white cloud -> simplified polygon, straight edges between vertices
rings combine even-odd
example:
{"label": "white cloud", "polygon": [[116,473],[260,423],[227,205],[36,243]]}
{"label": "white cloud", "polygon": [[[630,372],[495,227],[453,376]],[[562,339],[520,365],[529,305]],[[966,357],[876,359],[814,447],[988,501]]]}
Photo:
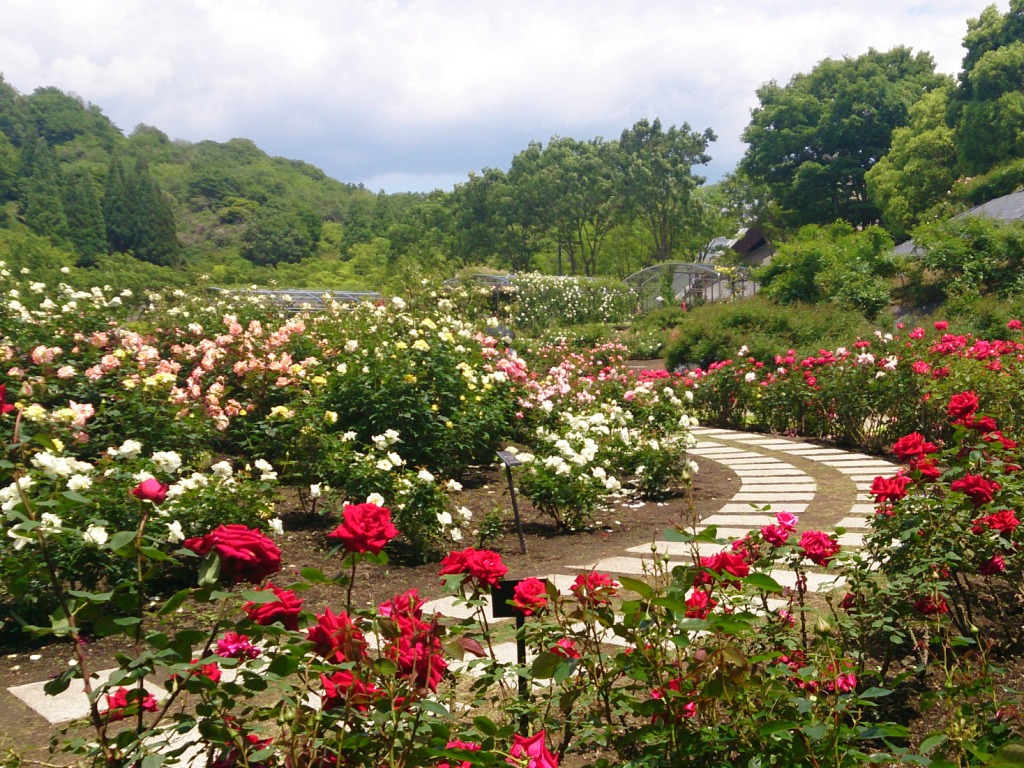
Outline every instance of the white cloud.
{"label": "white cloud", "polygon": [[553,135],[614,138],[639,118],[660,116],[664,123],[714,128],[721,140],[711,149],[720,171],[730,169],[743,149],[737,138],[756,103],[755,87],[772,78],[783,82],[820,60],[903,44],[933,53],[942,72],[957,72],[967,17],[979,15],[988,0],[865,0],[855,3],[800,0],[746,0],[701,4],[662,0],[529,0],[500,4],[463,0],[358,0],[282,3],[265,0],[179,0],[166,4],[131,0],[6,0],[0,34],[0,72],[22,92],[54,84],[100,106],[124,131],[143,121],[190,141],[248,136],[270,153],[304,159],[345,181],[396,184],[431,184],[489,166],[504,167],[529,139],[545,141]]}

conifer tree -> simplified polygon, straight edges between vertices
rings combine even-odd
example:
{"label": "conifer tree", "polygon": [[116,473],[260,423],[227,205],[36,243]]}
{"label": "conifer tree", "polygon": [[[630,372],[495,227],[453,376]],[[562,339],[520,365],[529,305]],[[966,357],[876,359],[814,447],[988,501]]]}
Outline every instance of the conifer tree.
{"label": "conifer tree", "polygon": [[128,252],[131,244],[130,222],[131,216],[131,207],[127,192],[125,175],[120,153],[115,150],[112,154],[105,183],[102,209],[108,246],[111,252]]}
{"label": "conifer tree", "polygon": [[125,179],[125,187],[129,201],[131,213],[128,226],[131,240],[131,249],[137,258],[157,265],[171,266],[177,263],[179,250],[173,212],[170,205],[150,174],[146,161],[140,157],[137,161],[133,172]]}
{"label": "conifer tree", "polygon": [[63,180],[58,166],[49,147],[42,138],[36,140],[23,181],[23,217],[26,225],[38,234],[50,237],[56,242],[66,241],[68,234],[68,226],[63,203]]}
{"label": "conifer tree", "polygon": [[77,172],[67,185],[65,193],[64,204],[69,231],[69,239],[79,255],[79,266],[91,266],[95,261],[96,256],[106,251],[106,235],[103,214],[96,188],[92,178],[87,172]]}

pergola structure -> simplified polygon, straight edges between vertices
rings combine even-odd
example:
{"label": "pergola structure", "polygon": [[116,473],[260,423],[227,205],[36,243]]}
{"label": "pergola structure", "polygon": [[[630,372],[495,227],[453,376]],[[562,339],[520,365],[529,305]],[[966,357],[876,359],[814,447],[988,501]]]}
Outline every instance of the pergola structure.
{"label": "pergola structure", "polygon": [[668,305],[686,303],[691,305],[748,296],[756,292],[757,284],[749,280],[749,271],[743,267],[730,267],[696,263],[678,262],[662,262],[641,270],[628,277],[623,281],[637,292],[639,308],[644,311]]}

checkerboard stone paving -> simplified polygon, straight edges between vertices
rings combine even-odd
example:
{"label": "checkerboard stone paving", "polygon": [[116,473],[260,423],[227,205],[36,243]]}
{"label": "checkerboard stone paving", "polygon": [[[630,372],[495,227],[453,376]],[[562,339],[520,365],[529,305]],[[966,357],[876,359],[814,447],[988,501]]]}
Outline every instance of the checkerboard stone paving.
{"label": "checkerboard stone paving", "polygon": [[[690,451],[695,457],[725,465],[741,479],[740,489],[714,513],[700,521],[698,531],[714,524],[721,538],[740,537],[752,528],[774,522],[774,514],[785,510],[798,516],[816,501],[824,472],[837,473],[849,480],[849,501],[829,508],[829,527],[847,529],[838,539],[844,547],[860,547],[874,509],[868,492],[875,476],[895,474],[897,466],[876,457],[816,445],[802,441],[722,429],[698,428],[693,431],[699,442]],[[684,562],[692,557],[691,545],[661,540],[627,548],[622,554],[593,562],[566,565],[565,572],[546,575],[560,591],[567,592],[576,574],[593,570],[632,576],[643,575],[656,557],[667,557],[670,565]],[[8,688],[18,700],[48,722],[57,724],[81,718],[88,712],[80,681],[58,696],[48,696],[42,691],[45,681]],[[472,612],[448,597],[426,603],[425,611],[455,618],[467,618]],[[812,570],[808,574],[809,591],[829,590],[842,586],[834,575]],[[515,662],[515,643],[509,642],[495,645],[495,654],[501,662]],[[769,573],[781,585],[794,587],[794,573],[780,569]],[[700,556],[712,554],[724,545],[700,544],[697,551]],[[609,633],[607,643],[622,644],[622,640]],[[509,619],[490,619],[495,624]]]}

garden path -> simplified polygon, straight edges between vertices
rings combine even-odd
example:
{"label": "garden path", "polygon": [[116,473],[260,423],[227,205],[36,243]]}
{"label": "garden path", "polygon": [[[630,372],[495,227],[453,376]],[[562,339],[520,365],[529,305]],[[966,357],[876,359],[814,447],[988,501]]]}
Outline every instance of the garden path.
{"label": "garden path", "polygon": [[[840,527],[847,530],[838,537],[843,547],[860,547],[874,509],[869,489],[875,476],[895,474],[897,466],[883,459],[793,439],[721,429],[698,428],[693,431],[699,442],[689,451],[698,458],[723,464],[741,479],[740,489],[713,514],[701,520],[697,530],[716,525],[719,537],[742,536],[751,529],[774,522],[774,513],[785,511],[799,516],[798,531],[814,529],[830,532]],[[566,592],[578,573],[593,570],[608,572],[614,575],[641,576],[651,568],[653,557],[667,558],[668,568],[685,563],[690,556],[690,544],[658,540],[651,543],[628,548],[621,555],[587,563],[570,563],[560,572],[546,575],[561,590]],[[86,700],[79,685],[54,698],[43,694],[44,681],[8,688],[9,692],[42,718],[55,724],[83,717],[87,712]],[[809,592],[826,591],[842,586],[834,575],[812,569],[807,576]],[[450,597],[428,603],[424,610],[457,618],[470,615],[465,607],[454,605]],[[498,643],[493,650],[500,661],[515,662],[515,642]],[[794,587],[794,572],[780,569],[769,573],[783,587]],[[723,546],[701,544],[700,555],[712,554]],[[622,642],[609,633],[608,643]]]}

